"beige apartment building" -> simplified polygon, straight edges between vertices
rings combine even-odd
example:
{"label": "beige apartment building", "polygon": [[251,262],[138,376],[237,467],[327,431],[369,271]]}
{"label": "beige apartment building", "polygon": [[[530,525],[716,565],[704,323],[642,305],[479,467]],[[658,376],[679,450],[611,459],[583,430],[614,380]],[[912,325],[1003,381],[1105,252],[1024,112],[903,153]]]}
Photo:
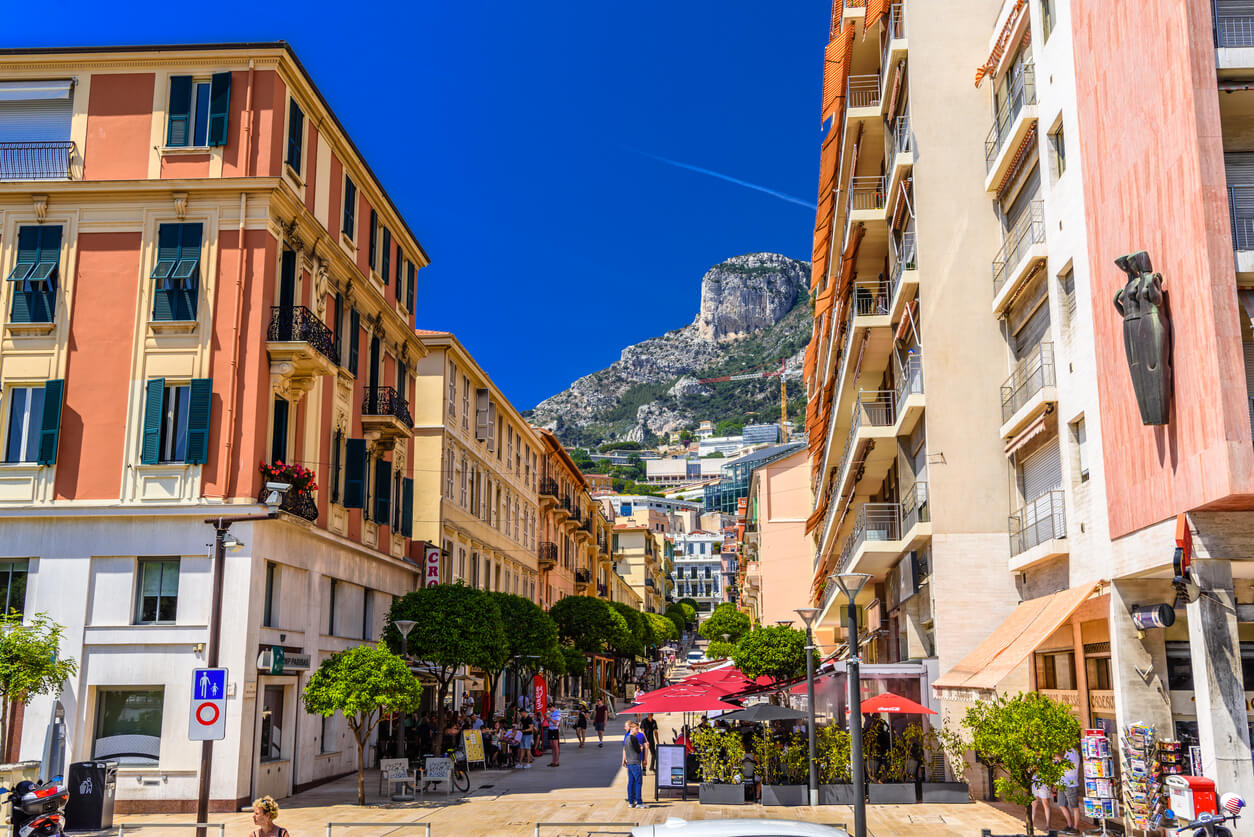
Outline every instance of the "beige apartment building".
{"label": "beige apartment building", "polygon": [[667,576],[665,550],[666,538],[664,534],[652,531],[647,526],[624,523],[613,526],[613,551],[617,564],[617,570],[641,601],[641,609],[646,612],[661,613],[665,610],[666,582]]}
{"label": "beige apartment building", "polygon": [[784,620],[797,620],[795,609],[807,606],[813,571],[812,542],[805,537],[805,524],[810,508],[808,455],[803,448],[793,453],[756,469],[751,478],[743,531],[738,554],[739,570],[738,606],[757,623],[771,625]]}

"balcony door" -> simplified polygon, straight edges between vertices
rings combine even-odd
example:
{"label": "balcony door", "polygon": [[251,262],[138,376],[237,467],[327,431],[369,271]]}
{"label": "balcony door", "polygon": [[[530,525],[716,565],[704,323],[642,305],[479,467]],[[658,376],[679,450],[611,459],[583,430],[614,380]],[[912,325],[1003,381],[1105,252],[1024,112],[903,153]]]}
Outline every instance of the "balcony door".
{"label": "balcony door", "polygon": [[293,332],[294,328],[296,285],[296,254],[294,250],[284,248],[281,258],[278,305],[279,309],[279,339],[284,340],[293,340],[298,338]]}
{"label": "balcony door", "polygon": [[369,354],[369,360],[368,391],[370,400],[372,407],[375,406],[378,397],[377,392],[379,381],[379,374],[381,346],[379,336],[373,335],[371,339]]}

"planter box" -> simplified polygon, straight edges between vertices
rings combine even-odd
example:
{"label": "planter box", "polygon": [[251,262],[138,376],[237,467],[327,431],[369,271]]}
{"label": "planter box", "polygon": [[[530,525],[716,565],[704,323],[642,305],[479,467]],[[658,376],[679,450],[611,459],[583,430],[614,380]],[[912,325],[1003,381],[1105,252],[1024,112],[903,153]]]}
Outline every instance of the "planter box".
{"label": "planter box", "polygon": [[741,805],[746,804],[744,784],[700,783],[699,788],[699,800],[701,804],[724,805]]}
{"label": "planter box", "polygon": [[871,804],[914,804],[918,801],[916,784],[912,783],[873,783],[868,786],[868,799]]}
{"label": "planter box", "polygon": [[801,806],[809,804],[809,789],[807,785],[767,785],[763,784],[761,790],[761,804],[772,806]]}
{"label": "planter box", "polygon": [[824,805],[853,805],[855,801],[854,784],[822,784],[819,788],[819,804]]}
{"label": "planter box", "polygon": [[970,803],[970,792],[968,784],[964,782],[925,782],[921,783],[922,799],[923,803]]}

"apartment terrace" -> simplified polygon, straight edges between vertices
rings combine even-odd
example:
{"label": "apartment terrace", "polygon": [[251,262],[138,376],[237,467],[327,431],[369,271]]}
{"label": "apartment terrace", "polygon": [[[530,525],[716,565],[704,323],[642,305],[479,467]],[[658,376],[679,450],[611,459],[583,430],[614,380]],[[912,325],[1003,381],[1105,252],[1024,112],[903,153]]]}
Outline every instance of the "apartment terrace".
{"label": "apartment terrace", "polygon": [[1043,200],[1031,201],[1028,208],[1005,234],[1002,243],[993,256],[991,267],[994,294],[992,308],[993,315],[1001,315],[1038,270],[1043,269],[1047,256]]}

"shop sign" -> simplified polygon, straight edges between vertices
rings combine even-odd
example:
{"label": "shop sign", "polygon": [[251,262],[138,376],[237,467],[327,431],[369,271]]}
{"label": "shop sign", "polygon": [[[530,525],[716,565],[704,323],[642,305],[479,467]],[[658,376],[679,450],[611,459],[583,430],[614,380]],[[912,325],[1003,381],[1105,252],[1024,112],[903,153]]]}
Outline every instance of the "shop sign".
{"label": "shop sign", "polygon": [[442,550],[439,546],[431,544],[426,544],[424,551],[425,577],[424,586],[429,587],[439,586],[440,581],[440,571]]}
{"label": "shop sign", "polygon": [[[1195,691],[1173,690],[1170,694],[1171,708],[1173,715],[1196,717],[1197,713]],[[1244,700],[1247,715],[1254,715],[1254,691],[1245,691]]]}
{"label": "shop sign", "polygon": [[279,675],[290,672],[310,670],[311,664],[311,658],[308,654],[289,652],[280,646],[275,646],[262,651],[257,660],[257,666],[260,671],[273,675]]}

